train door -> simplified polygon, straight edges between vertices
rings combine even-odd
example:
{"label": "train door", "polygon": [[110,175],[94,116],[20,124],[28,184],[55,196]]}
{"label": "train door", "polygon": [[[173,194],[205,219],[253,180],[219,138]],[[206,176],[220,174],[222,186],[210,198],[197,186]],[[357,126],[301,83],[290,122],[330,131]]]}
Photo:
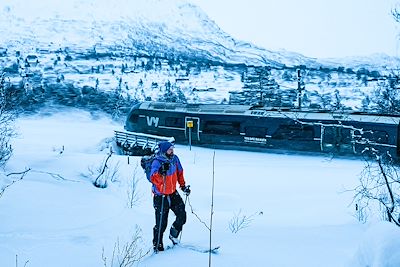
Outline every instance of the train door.
{"label": "train door", "polygon": [[187,140],[191,140],[190,141],[195,143],[200,141],[200,118],[196,117],[185,117],[185,135]]}
{"label": "train door", "polygon": [[332,126],[325,126],[327,125],[321,127],[321,150],[325,152],[342,153],[346,154],[351,153],[355,153],[354,148],[353,136],[354,136],[353,132],[351,129],[336,125]]}

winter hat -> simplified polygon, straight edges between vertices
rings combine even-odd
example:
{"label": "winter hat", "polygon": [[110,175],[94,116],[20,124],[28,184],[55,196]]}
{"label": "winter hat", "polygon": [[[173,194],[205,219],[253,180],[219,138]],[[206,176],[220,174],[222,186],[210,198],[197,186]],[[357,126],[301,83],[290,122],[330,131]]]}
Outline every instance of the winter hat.
{"label": "winter hat", "polygon": [[166,153],[169,148],[173,146],[174,145],[170,142],[166,141],[161,141],[163,142],[160,142],[158,146],[159,146],[159,149],[161,153]]}

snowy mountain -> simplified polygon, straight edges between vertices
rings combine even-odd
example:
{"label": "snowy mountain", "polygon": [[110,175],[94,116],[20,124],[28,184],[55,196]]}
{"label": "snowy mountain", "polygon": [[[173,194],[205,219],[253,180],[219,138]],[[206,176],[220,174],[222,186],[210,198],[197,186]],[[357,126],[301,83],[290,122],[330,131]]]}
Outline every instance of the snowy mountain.
{"label": "snowy mountain", "polygon": [[[328,109],[337,106],[347,109],[367,111],[376,109],[376,100],[371,101],[375,89],[400,65],[400,59],[383,55],[362,58],[322,59],[309,58],[297,53],[284,50],[272,51],[254,45],[245,41],[235,39],[226,33],[199,8],[186,0],[139,0],[133,1],[79,0],[67,1],[33,0],[28,2],[21,0],[2,0],[0,4],[0,73],[4,73],[9,81],[26,95],[27,105],[55,101],[59,104],[75,106],[79,103],[84,106],[92,104],[94,99],[101,103],[110,96],[102,96],[100,101],[93,93],[110,92],[124,98],[126,107],[134,101],[152,100],[167,101],[179,101],[191,103],[215,103],[258,104],[260,96],[256,95],[246,96],[245,88],[270,90],[269,83],[273,85],[273,96],[270,101],[274,105],[295,106],[297,101],[298,69],[302,69],[301,82],[305,87],[304,94],[308,101],[303,101],[305,107]],[[261,88],[260,82],[263,78],[265,86]],[[110,102],[107,113],[113,108]]]}
{"label": "snowy mountain", "polygon": [[48,49],[53,50],[66,47],[75,50],[87,50],[97,46],[104,47],[108,49],[128,49],[131,53],[154,54],[181,54],[195,58],[204,58],[215,61],[259,65],[299,64],[306,61],[310,64],[315,64],[315,60],[305,58],[298,54],[297,58],[259,48],[247,43],[235,40],[220,29],[207,15],[194,5],[182,0],[172,0],[130,1],[126,0],[115,2],[108,1],[78,0],[65,2],[61,1],[31,1],[27,3],[23,1],[6,1],[2,2],[0,17],[0,33],[3,37],[0,44],[3,48],[24,50],[31,49]]}
{"label": "snowy mountain", "polygon": [[[221,29],[198,7],[184,0],[142,0],[132,1],[126,0],[116,1],[96,0],[50,1],[35,0],[27,2],[22,0],[5,0],[0,3],[0,47],[6,51],[55,50],[61,48],[82,51],[100,48],[110,51],[135,54],[154,55],[172,55],[197,59],[205,59],[218,62],[257,65],[282,66],[305,65],[309,67],[319,67],[324,63],[335,66],[338,60],[332,60],[321,62],[314,58],[309,58],[297,53],[285,51],[271,51],[231,37]],[[384,66],[387,63],[374,60],[364,59],[365,64],[378,63]],[[394,61],[390,57],[384,60]]]}

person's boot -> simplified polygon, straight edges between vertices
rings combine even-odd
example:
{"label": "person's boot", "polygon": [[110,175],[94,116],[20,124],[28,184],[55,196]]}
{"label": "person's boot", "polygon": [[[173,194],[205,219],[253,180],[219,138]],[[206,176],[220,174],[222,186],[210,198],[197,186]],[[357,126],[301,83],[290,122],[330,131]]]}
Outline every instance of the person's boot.
{"label": "person's boot", "polygon": [[159,236],[158,230],[155,226],[153,229],[153,246],[154,252],[164,251],[163,242],[162,236],[160,236],[160,240],[158,242]]}
{"label": "person's boot", "polygon": [[180,231],[179,231],[172,225],[170,229],[169,239],[171,240],[174,245],[178,244],[179,242],[178,236],[179,236]]}
{"label": "person's boot", "polygon": [[164,251],[163,243],[161,241],[157,246],[157,242],[156,242],[154,243],[153,244],[153,249],[155,253],[157,253],[161,251]]}

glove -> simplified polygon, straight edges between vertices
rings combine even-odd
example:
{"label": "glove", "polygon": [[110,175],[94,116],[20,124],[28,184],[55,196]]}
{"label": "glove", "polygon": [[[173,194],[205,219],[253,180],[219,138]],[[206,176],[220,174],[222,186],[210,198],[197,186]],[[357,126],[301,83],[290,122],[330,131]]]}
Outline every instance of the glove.
{"label": "glove", "polygon": [[166,162],[162,163],[159,169],[159,173],[164,176],[165,176],[170,167],[170,162]]}
{"label": "glove", "polygon": [[184,193],[186,196],[190,195],[191,191],[190,189],[190,185],[186,186],[182,186],[181,189]]}

